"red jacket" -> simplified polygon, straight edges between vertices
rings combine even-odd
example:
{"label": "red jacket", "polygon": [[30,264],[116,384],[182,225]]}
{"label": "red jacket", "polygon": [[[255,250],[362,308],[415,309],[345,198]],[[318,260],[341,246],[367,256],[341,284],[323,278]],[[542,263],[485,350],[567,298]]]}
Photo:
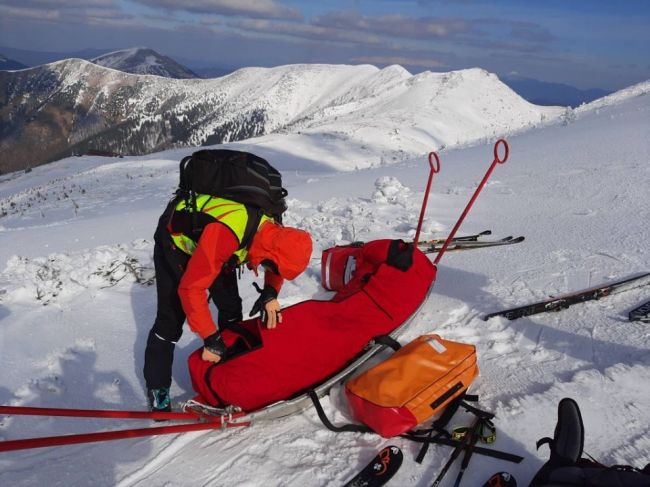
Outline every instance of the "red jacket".
{"label": "red jacket", "polygon": [[[205,226],[196,248],[190,259],[180,282],[178,291],[190,328],[203,339],[215,333],[218,329],[210,313],[207,297],[207,291],[219,274],[223,266],[238,248],[239,243],[231,230],[219,222],[214,222]],[[265,272],[265,285],[270,285],[279,292],[284,280],[281,276],[270,272]]]}

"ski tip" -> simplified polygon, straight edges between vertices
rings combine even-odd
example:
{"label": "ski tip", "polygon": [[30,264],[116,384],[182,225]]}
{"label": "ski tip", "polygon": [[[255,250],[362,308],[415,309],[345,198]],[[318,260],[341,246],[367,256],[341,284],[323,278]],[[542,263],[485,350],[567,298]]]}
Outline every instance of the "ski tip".
{"label": "ski tip", "polygon": [[403,461],[403,454],[400,448],[394,445],[390,445],[383,448],[379,452],[363,470],[345,484],[344,487],[381,487],[391,479],[399,469]]}
{"label": "ski tip", "polygon": [[403,454],[400,448],[394,445],[389,445],[382,449],[379,454],[380,457],[386,458],[386,456],[390,456],[391,460],[393,464],[393,468],[397,469],[402,464],[403,460]]}
{"label": "ski tip", "polygon": [[516,487],[517,485],[515,478],[510,473],[506,472],[498,472],[491,476],[486,483],[483,484],[483,487]]}

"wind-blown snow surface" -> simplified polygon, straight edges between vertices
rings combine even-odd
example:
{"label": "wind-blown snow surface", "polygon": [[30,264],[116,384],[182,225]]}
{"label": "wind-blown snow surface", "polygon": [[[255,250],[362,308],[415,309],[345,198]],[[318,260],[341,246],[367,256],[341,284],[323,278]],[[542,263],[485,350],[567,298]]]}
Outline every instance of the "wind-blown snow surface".
{"label": "wind-blown snow surface", "polygon": [[[557,402],[568,395],[581,405],[586,428],[585,450],[604,463],[643,466],[650,461],[650,329],[647,324],[627,322],[627,311],[650,297],[650,285],[550,314],[542,314],[511,322],[498,318],[485,322],[479,318],[488,312],[650,270],[650,141],[650,98],[647,84],[634,93],[578,111],[575,119],[510,137],[510,161],[497,168],[460,231],[467,234],[491,228],[496,236],[525,234],[525,243],[507,247],[446,254],[430,297],[402,339],[403,343],[429,331],[477,345],[481,372],[472,389],[481,395],[481,406],[495,412],[499,438],[494,446],[526,457],[519,466],[475,455],[464,478],[464,485],[479,485],[497,470],[509,470],[525,486],[548,456],[546,447],[536,452],[535,441],[554,432]],[[69,159],[0,179],[0,258],[0,403],[27,406],[144,409],[142,358],[146,336],[155,314],[155,291],[151,281],[152,234],[159,214],[176,183],[178,160],[189,151],[175,151],[114,162],[92,157]],[[405,462],[391,485],[429,485],[450,454],[449,447],[432,447],[422,465],[413,462],[418,446],[401,439],[386,440],[372,435],[331,433],[321,425],[312,409],[287,419],[243,429],[196,433],[0,454],[0,484],[5,485],[248,485],[339,485],[348,479],[384,445],[397,444],[405,450]],[[320,251],[334,243],[390,237],[412,239],[428,171],[426,157],[355,172],[329,172],[296,154],[295,143],[333,153],[344,166],[345,150],[319,146],[316,141],[278,135],[237,145],[260,152],[283,170],[291,198],[286,223],[310,230],[316,243],[310,270],[282,290],[283,304],[330,296],[319,287]],[[492,144],[441,153],[442,171],[435,177],[424,228],[424,237],[446,236],[492,160]],[[9,439],[150,425],[146,422],[1,417],[0,438]],[[173,394],[179,402],[192,396],[185,358],[201,344],[188,330],[177,348]],[[324,404],[336,422],[347,421],[343,400],[336,394]],[[247,307],[254,295],[249,271],[239,284]],[[455,468],[444,484],[452,485]],[[455,426],[468,420],[458,416]]]}

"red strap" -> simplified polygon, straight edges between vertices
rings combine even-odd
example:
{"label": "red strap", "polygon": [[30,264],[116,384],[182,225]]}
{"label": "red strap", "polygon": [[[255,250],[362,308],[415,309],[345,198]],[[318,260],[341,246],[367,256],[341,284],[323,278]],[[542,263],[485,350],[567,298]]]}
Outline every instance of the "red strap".
{"label": "red strap", "polygon": [[157,427],[133,429],[70,435],[24,439],[4,441],[0,442],[0,452],[9,451],[84,443],[97,442],[122,439],[188,432],[213,429],[224,427],[247,426],[251,423],[239,423],[233,424],[228,422],[224,423],[220,420],[207,423],[203,423],[172,425]]}
{"label": "red strap", "polygon": [[22,406],[0,406],[0,415],[19,415],[42,416],[98,418],[117,419],[148,419],[161,420],[216,421],[221,419],[216,416],[211,416],[199,414],[191,412],[159,412],[116,410],[86,409],[58,408],[24,407]]}

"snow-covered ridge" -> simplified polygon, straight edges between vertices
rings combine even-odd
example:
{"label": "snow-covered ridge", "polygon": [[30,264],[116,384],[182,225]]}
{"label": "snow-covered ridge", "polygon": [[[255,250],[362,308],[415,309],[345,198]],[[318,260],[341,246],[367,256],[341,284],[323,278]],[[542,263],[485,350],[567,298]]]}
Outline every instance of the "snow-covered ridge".
{"label": "snow-covered ridge", "polygon": [[577,113],[582,113],[607,106],[621,103],[635,97],[646,96],[650,93],[650,80],[639,83],[604,97],[587,104],[581,106],[575,109]]}
{"label": "snow-covered ridge", "polygon": [[[74,153],[84,153],[91,149],[123,154],[143,154],[168,148],[223,143],[276,133],[294,134],[305,133],[315,138],[329,140],[333,146],[347,147],[358,168],[402,160],[406,157],[436,149],[459,146],[528,129],[556,118],[563,111],[556,107],[539,107],[526,102],[492,75],[478,68],[442,74],[427,72],[414,76],[398,65],[382,69],[369,65],[329,65],[309,64],[242,69],[222,78],[182,80],[128,74],[76,59],[70,59],[15,73],[0,73],[0,85],[5,86],[9,97],[6,108],[0,111],[0,120],[12,129],[11,135],[0,140],[0,171],[33,165]],[[383,143],[376,151],[367,152],[370,132],[383,131]]]}

